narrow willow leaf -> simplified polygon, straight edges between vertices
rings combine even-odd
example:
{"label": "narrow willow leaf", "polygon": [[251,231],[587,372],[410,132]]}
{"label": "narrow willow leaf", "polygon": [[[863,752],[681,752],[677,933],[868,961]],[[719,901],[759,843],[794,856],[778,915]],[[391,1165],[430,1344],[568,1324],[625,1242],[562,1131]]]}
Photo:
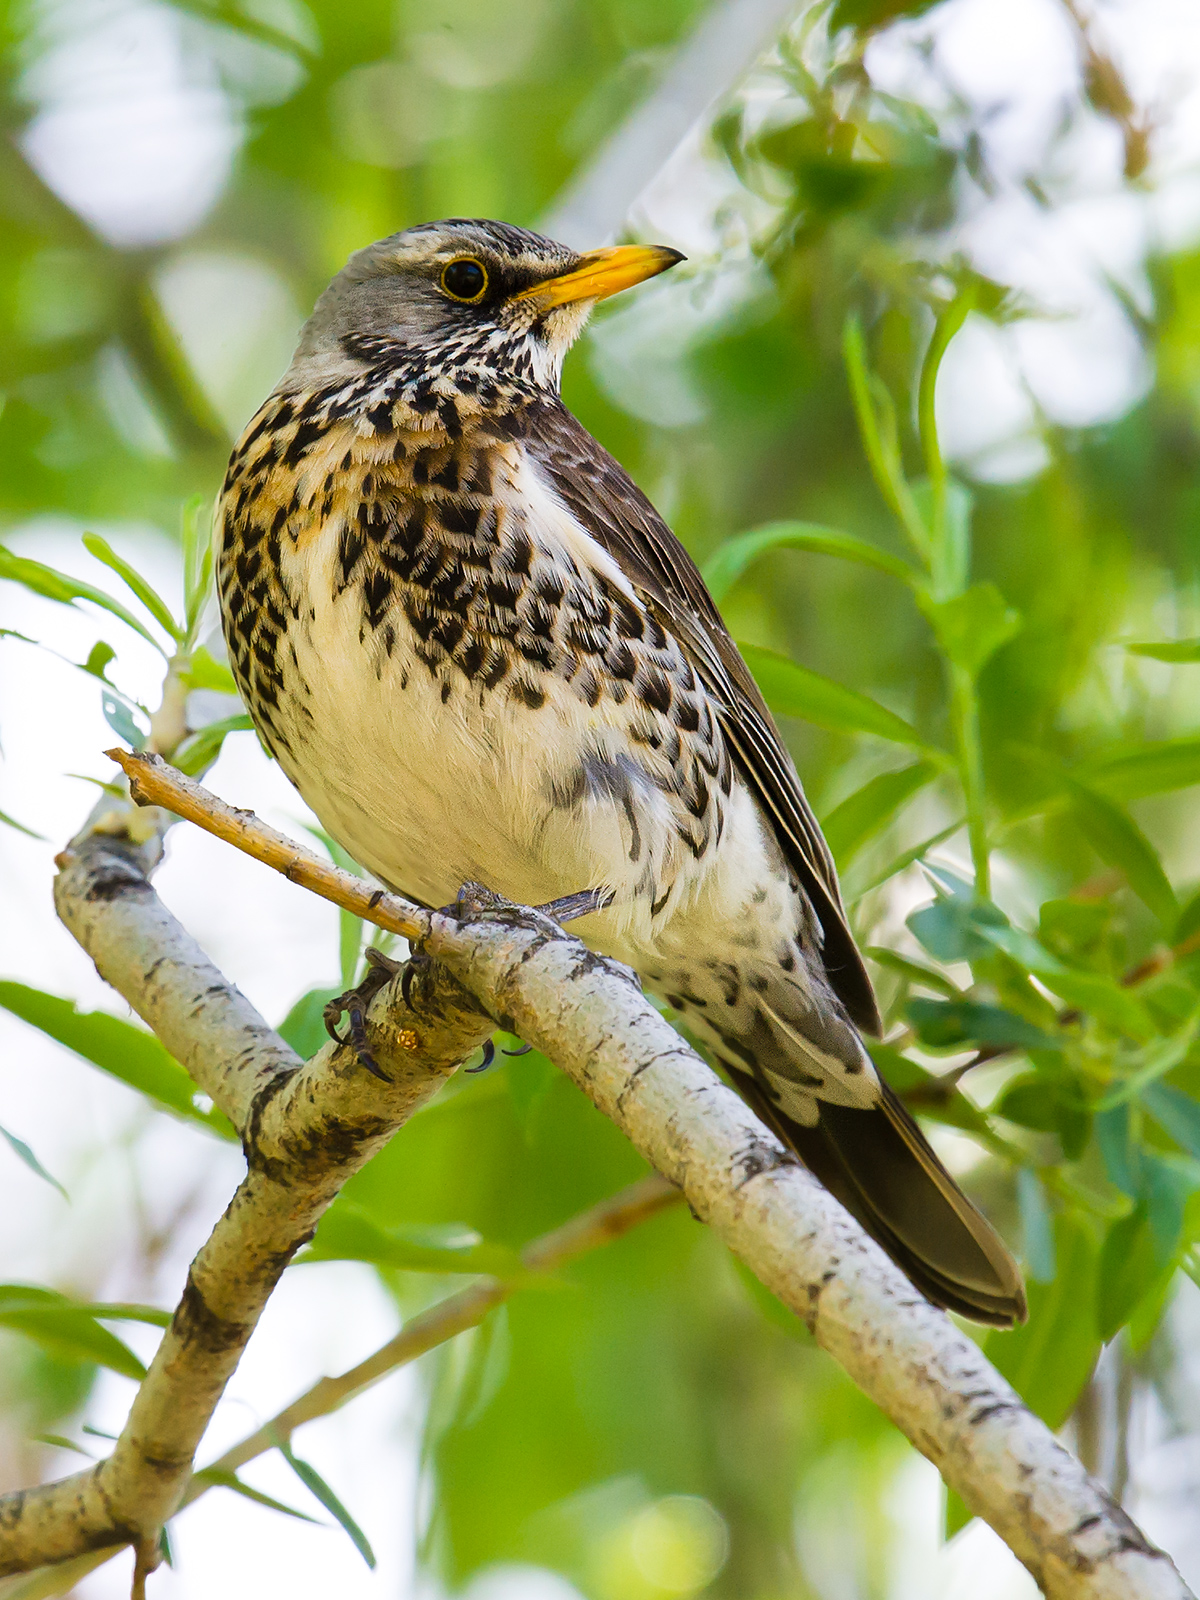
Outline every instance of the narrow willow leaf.
{"label": "narrow willow leaf", "polygon": [[968,1045],[1058,1052],[1063,1048],[1059,1041],[1023,1018],[998,1006],[960,999],[951,1001],[918,998],[908,1001],[905,1014],[913,1024],[922,1043],[930,1048],[959,1050]]}
{"label": "narrow willow leaf", "polygon": [[102,693],[101,704],[104,719],[121,740],[135,750],[140,749],[148,736],[148,730],[139,727],[127,701],[107,687]]}
{"label": "narrow willow leaf", "polygon": [[1105,1343],[1116,1335],[1139,1303],[1155,1285],[1162,1270],[1146,1202],[1140,1200],[1132,1212],[1112,1225],[1102,1248],[1096,1298],[1096,1322],[1098,1335]]}
{"label": "narrow willow leaf", "polygon": [[754,562],[769,551],[782,548],[793,548],[836,557],[880,570],[911,584],[915,575],[907,563],[868,541],[826,526],[796,521],[785,521],[767,525],[726,540],[706,564],[702,575],[714,599],[719,601]]}
{"label": "narrow willow leaf", "polygon": [[1200,1027],[1200,1008],[1197,1008],[1174,1033],[1155,1039],[1124,1064],[1132,1069],[1119,1085],[1107,1094],[1100,1103],[1098,1109],[1109,1110],[1123,1103],[1132,1101],[1141,1096],[1159,1080],[1181,1063],[1189,1052]]}
{"label": "narrow willow leaf", "polygon": [[332,1489],[311,1465],[295,1455],[288,1441],[279,1438],[277,1446],[284,1458],[304,1484],[346,1532],[369,1568],[374,1570],[377,1562],[371,1546],[362,1530]]}
{"label": "narrow willow leaf", "polygon": [[952,1000],[962,998],[962,991],[943,973],[902,956],[891,950],[876,946],[866,946],[863,951],[866,956],[880,965],[894,971],[909,982],[930,988]]}
{"label": "narrow willow leaf", "polygon": [[827,842],[840,868],[844,868],[865,844],[882,831],[909,799],[932,781],[938,774],[938,767],[930,761],[922,761],[901,770],[877,775],[844,800],[823,819],[822,826]]}
{"label": "narrow willow leaf", "polygon": [[0,981],[0,1005],[112,1076],[134,1088],[173,1114],[197,1123],[224,1138],[236,1138],[230,1122],[217,1109],[203,1109],[197,1104],[198,1092],[191,1078],[153,1035],[143,1029],[103,1012],[79,1012],[73,1002],[12,981]]}
{"label": "narrow willow leaf", "polygon": [[254,1488],[244,1482],[233,1472],[211,1467],[194,1473],[192,1482],[205,1486],[226,1488],[253,1502],[293,1518],[320,1526],[319,1520],[282,1502],[265,1493]]}
{"label": "narrow willow leaf", "polygon": [[44,842],[46,837],[23,824],[5,812],[0,811],[0,823],[9,827],[33,839]]}
{"label": "narrow willow leaf", "polygon": [[340,989],[323,987],[308,991],[295,1003],[277,1029],[280,1035],[302,1059],[309,1060],[330,1038],[324,1023],[324,1006],[340,993]]}
{"label": "narrow willow leaf", "polygon": [[1075,1405],[1094,1368],[1101,1346],[1095,1323],[1097,1252],[1090,1225],[1081,1217],[1060,1214],[1054,1225],[1054,1248],[1057,1272],[1052,1281],[1033,1281],[1028,1285],[1029,1320],[1010,1331],[990,1330],[982,1346],[987,1357],[1018,1392],[1032,1411],[1054,1430],[1062,1426]]}
{"label": "narrow willow leaf", "polygon": [[169,636],[177,642],[182,641],[184,631],[174,619],[166,604],[149,583],[100,536],[94,533],[88,533],[83,535],[83,543],[88,552],[117,574]]}
{"label": "narrow willow leaf", "polygon": [[961,830],[965,824],[965,819],[960,818],[918,844],[902,852],[881,871],[862,884],[856,883],[848,897],[853,901],[857,901],[918,862],[922,862],[929,852]]}
{"label": "narrow willow leaf", "polygon": [[1047,1284],[1053,1282],[1056,1271],[1056,1259],[1053,1223],[1042,1183],[1036,1173],[1026,1168],[1019,1168],[1016,1175],[1016,1184],[1023,1236],[1023,1254],[1028,1274],[1036,1283]]}
{"label": "narrow willow leaf", "polygon": [[93,1453],[62,1435],[51,1433],[42,1433],[31,1436],[31,1442],[39,1443],[59,1449],[71,1451],[82,1455],[92,1460],[96,1459]]}
{"label": "narrow willow leaf", "polygon": [[83,671],[106,682],[106,669],[116,656],[115,650],[103,640],[98,640],[89,653],[87,659],[80,665]]}
{"label": "narrow willow leaf", "polygon": [[1129,644],[1125,647],[1130,653],[1172,663],[1187,663],[1200,661],[1200,638],[1187,640],[1150,642]]}
{"label": "narrow willow leaf", "polygon": [[836,732],[855,734],[867,733],[889,741],[924,749],[924,742],[912,726],[878,703],[773,651],[754,645],[740,645],[740,649],[773,713],[797,717]]}
{"label": "narrow willow leaf", "polygon": [[992,583],[976,584],[955,598],[944,600],[924,599],[922,606],[946,655],[972,677],[976,677],[994,654],[1018,632],[1022,625],[1020,614],[1009,607],[1000,592]]}
{"label": "narrow willow leaf", "polygon": [[1175,1086],[1161,1082],[1155,1082],[1142,1089],[1139,1098],[1156,1122],[1191,1156],[1200,1161],[1200,1104],[1194,1098]]}
{"label": "narrow willow leaf", "polygon": [[441,1225],[407,1225],[385,1229],[363,1210],[343,1200],[335,1203],[322,1219],[311,1244],[300,1259],[301,1263],[334,1260],[355,1260],[412,1271],[461,1274],[485,1273],[506,1278],[520,1277],[526,1272],[517,1252],[505,1246],[486,1243],[476,1231],[461,1224]]}
{"label": "narrow willow leaf", "polygon": [[1176,897],[1153,846],[1127,812],[1113,801],[1071,779],[1068,786],[1073,810],[1088,841],[1104,861],[1124,875],[1130,887],[1167,928],[1173,927],[1179,912]]}
{"label": "narrow willow leaf", "polygon": [[1173,791],[1200,783],[1200,739],[1182,738],[1174,740],[1147,742],[1135,750],[1087,763],[1079,772],[1089,786],[1098,788],[1117,799],[1126,801],[1148,795]]}
{"label": "narrow willow leaf", "polygon": [[172,755],[172,764],[188,776],[198,776],[214,763],[221,752],[225,738],[232,732],[253,731],[255,725],[246,713],[237,713],[205,726],[183,740]]}
{"label": "narrow willow leaf", "polygon": [[1102,974],[1069,968],[1030,935],[1015,927],[976,924],[974,930],[980,937],[1004,952],[1024,971],[1036,977],[1069,1005],[1090,1013],[1103,1022],[1135,1039],[1154,1038],[1159,1030],[1144,1004],[1128,989]]}
{"label": "narrow willow leaf", "polygon": [[68,1360],[98,1364],[138,1381],[145,1377],[145,1368],[132,1350],[100,1324],[93,1308],[72,1301],[55,1291],[32,1285],[0,1284],[0,1325],[22,1334],[57,1355]]}
{"label": "narrow willow leaf", "polygon": [[1,1125],[0,1134],[16,1155],[31,1171],[58,1190],[64,1199],[69,1200],[69,1196],[64,1186],[45,1169],[29,1145]]}
{"label": "narrow willow leaf", "polygon": [[163,655],[167,654],[160,643],[137,617],[112,597],[90,584],[73,578],[39,562],[15,555],[0,545],[0,578],[20,583],[33,592],[60,603],[72,605],[78,600],[87,600],[114,615],[148,641]]}
{"label": "narrow willow leaf", "polygon": [[207,649],[202,646],[191,652],[187,669],[183,674],[186,687],[190,689],[206,689],[237,696],[239,692],[231,671],[225,664],[216,660]]}

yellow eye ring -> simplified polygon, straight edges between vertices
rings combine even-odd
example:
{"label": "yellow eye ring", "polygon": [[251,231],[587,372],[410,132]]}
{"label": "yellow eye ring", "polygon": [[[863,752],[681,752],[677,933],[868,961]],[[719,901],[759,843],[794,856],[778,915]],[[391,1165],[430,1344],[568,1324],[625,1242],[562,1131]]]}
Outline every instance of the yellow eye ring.
{"label": "yellow eye ring", "polygon": [[473,257],[460,257],[448,263],[443,269],[440,281],[443,291],[458,303],[471,304],[479,302],[487,292],[489,281],[487,270],[482,263]]}

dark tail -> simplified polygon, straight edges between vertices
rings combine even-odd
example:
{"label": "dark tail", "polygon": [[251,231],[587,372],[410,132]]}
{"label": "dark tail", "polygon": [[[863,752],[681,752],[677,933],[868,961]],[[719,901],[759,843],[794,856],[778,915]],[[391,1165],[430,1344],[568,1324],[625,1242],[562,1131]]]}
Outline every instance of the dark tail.
{"label": "dark tail", "polygon": [[1019,1269],[995,1230],[955,1183],[902,1103],[884,1083],[880,1105],[868,1111],[820,1101],[818,1125],[809,1128],[793,1120],[769,1100],[754,1081],[739,1072],[736,1085],[749,1103],[932,1303],[975,1321],[1005,1327],[1026,1319],[1026,1301]]}

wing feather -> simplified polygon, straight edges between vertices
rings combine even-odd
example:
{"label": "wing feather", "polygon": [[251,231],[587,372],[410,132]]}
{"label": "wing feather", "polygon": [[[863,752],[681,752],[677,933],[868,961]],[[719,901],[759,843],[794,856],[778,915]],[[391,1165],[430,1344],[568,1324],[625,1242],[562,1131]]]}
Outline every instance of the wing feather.
{"label": "wing feather", "polygon": [[847,924],[834,864],[796,771],[754,680],[730,636],[694,562],[632,479],[559,402],[547,401],[529,407],[524,442],[551,485],[587,533],[608,552],[686,650],[715,704],[735,763],[774,824],[781,848],[799,875],[824,935],[823,959],[830,982],[852,1019],[867,1032],[879,1033],[880,1019],[870,980]]}

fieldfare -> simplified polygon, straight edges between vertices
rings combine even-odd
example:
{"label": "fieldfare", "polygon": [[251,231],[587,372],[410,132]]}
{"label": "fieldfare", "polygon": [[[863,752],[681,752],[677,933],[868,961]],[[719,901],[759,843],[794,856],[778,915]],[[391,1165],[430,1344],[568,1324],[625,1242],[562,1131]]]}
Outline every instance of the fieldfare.
{"label": "fieldfare", "polygon": [[691,559],[629,476],[565,409],[558,394],[562,359],[597,301],[667,269],[682,258],[670,248],[626,246],[580,254],[528,231],[491,221],[457,219],[408,229],[357,252],[320,298],[287,372],[235,446],[218,511],[218,577],[225,632],[235,677],[264,742],[329,832],[381,882],[430,907],[447,904],[466,881],[479,881],[519,904],[540,904],[592,889],[603,906],[579,924],[587,944],[626,963],[688,1020],[749,1103],[936,1305],[1003,1326],[1025,1315],[1020,1274],[994,1230],[959,1189],[873,1063],[859,1036],[879,1032],[878,1004],[845,919],[834,866],[786,748]]}

